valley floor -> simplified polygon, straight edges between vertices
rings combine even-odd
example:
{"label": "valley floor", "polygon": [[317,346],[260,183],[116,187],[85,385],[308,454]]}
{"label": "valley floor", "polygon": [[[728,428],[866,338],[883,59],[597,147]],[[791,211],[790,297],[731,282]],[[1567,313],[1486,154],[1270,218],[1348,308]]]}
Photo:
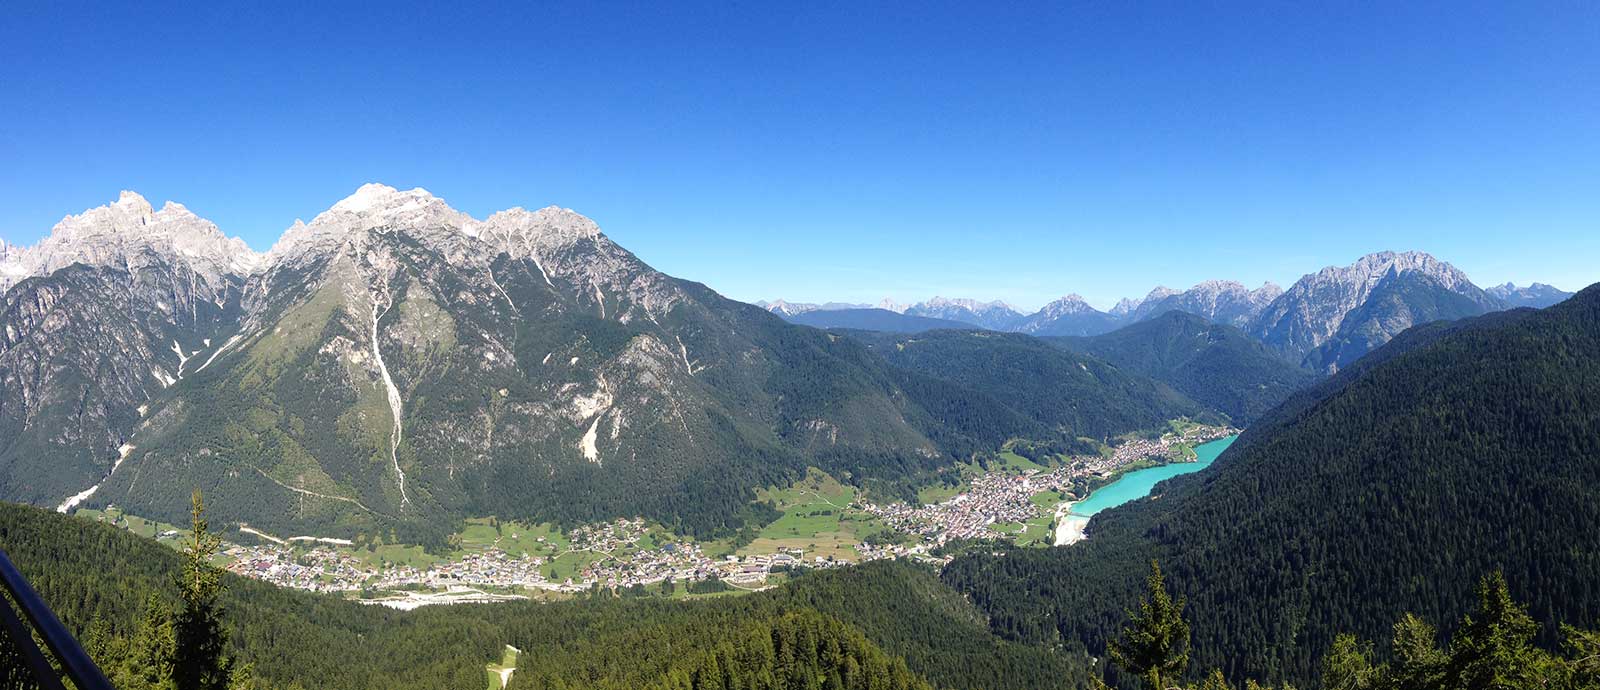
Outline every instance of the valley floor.
{"label": "valley floor", "polygon": [[[957,484],[926,487],[920,505],[872,502],[858,490],[816,470],[791,487],[762,491],[759,498],[782,513],[747,543],[697,542],[640,519],[620,519],[563,532],[553,527],[487,518],[471,520],[452,540],[457,549],[446,558],[428,553],[418,546],[307,537],[280,537],[238,524],[238,539],[224,544],[225,567],[235,573],[290,588],[339,593],[368,602],[406,610],[428,605],[569,597],[596,587],[675,597],[712,595],[732,591],[758,591],[785,579],[790,570],[834,567],[878,559],[909,559],[941,564],[949,559],[942,548],[956,543],[1000,539],[1026,546],[1048,547],[1080,539],[1088,517],[1069,514],[1071,505],[1130,470],[1193,458],[1192,446],[1238,432],[1230,428],[1175,423],[1170,431],[1155,439],[1127,439],[1100,455],[1041,458],[1043,465],[1006,450],[984,466],[961,466]],[[79,513],[176,544],[177,528],[122,513],[114,508]]]}

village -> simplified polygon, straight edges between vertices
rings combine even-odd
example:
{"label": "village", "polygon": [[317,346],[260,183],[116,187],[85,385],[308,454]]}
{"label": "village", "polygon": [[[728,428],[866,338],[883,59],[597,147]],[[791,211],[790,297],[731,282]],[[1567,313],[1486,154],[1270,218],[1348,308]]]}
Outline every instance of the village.
{"label": "village", "polygon": [[[466,553],[453,560],[425,566],[390,563],[377,565],[339,544],[316,543],[309,548],[270,538],[257,545],[227,544],[223,552],[231,572],[287,587],[340,594],[407,607],[414,606],[417,592],[464,592],[486,596],[517,596],[534,590],[571,595],[598,587],[615,590],[651,585],[717,581],[731,588],[756,590],[765,587],[773,574],[800,568],[826,568],[849,564],[852,560],[808,555],[800,548],[784,548],[771,553],[728,554],[713,558],[695,541],[674,539],[658,541],[644,520],[635,518],[581,526],[565,534],[565,545],[558,547],[541,536],[534,542],[545,550],[538,554],[492,547]],[[945,500],[917,507],[903,502],[879,504],[856,498],[847,508],[875,518],[907,539],[856,543],[854,562],[901,557],[940,563],[932,549],[957,541],[1011,537],[997,526],[1038,522],[1050,513],[1036,499],[1049,491],[1065,501],[1130,466],[1152,460],[1181,461],[1187,447],[1238,432],[1228,427],[1193,426],[1157,439],[1132,439],[1118,445],[1108,454],[1064,458],[1064,464],[1047,470],[1035,467],[985,472],[971,477],[964,490]],[[551,577],[549,564],[568,555],[578,557],[583,564],[564,576]],[[424,601],[491,600],[475,597]]]}
{"label": "village", "polygon": [[1107,455],[1072,456],[1064,465],[1047,471],[1029,468],[1016,473],[990,472],[971,478],[969,489],[939,503],[917,506],[901,503],[881,505],[859,501],[856,507],[881,519],[895,530],[920,537],[926,544],[937,546],[958,540],[993,538],[997,536],[996,525],[1027,523],[1045,514],[1041,506],[1034,501],[1035,496],[1052,491],[1067,497],[1085,491],[1088,481],[1103,480],[1135,464],[1155,459],[1184,461],[1182,448],[1218,439],[1238,432],[1230,427],[1193,426],[1178,434],[1168,434],[1156,439],[1133,439],[1118,445]]}
{"label": "village", "polygon": [[[470,589],[484,591],[534,589],[567,593],[583,592],[597,586],[612,589],[664,583],[718,580],[734,587],[759,587],[775,572],[802,565],[804,554],[797,550],[775,553],[713,558],[704,554],[699,544],[689,541],[672,541],[649,548],[640,547],[647,530],[643,520],[622,520],[579,527],[568,534],[571,544],[555,556],[514,555],[496,547],[463,555],[457,560],[424,568],[398,564],[379,569],[347,550],[320,545],[307,549],[274,542],[257,545],[228,544],[222,553],[228,560],[227,571],[286,587],[326,592],[444,591]],[[568,553],[587,552],[598,557],[571,577],[551,579],[544,572],[546,563]],[[816,558],[807,567],[831,567],[845,563]]]}

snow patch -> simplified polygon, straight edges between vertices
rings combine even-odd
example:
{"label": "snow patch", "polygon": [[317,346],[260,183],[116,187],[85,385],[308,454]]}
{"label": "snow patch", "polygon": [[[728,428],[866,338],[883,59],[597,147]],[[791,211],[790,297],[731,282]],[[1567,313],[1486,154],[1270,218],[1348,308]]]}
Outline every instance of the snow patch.
{"label": "snow patch", "polygon": [[[196,371],[201,371],[210,365],[215,358],[239,340],[243,334],[236,334],[223,343],[223,345],[216,350]],[[207,343],[209,346],[209,339]]]}
{"label": "snow patch", "polygon": [[580,445],[580,449],[587,460],[597,465],[602,465],[596,445],[598,426],[601,420],[601,416],[596,416],[583,437]]}
{"label": "snow patch", "polygon": [[112,468],[98,483],[83,491],[68,498],[57,507],[57,512],[65,514],[71,509],[94,494],[114,473],[137,446],[125,443],[118,448],[119,455]]}

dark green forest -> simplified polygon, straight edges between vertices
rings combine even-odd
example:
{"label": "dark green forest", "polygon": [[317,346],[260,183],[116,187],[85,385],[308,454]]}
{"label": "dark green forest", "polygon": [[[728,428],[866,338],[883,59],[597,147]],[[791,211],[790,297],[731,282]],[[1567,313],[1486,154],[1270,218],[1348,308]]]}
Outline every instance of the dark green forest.
{"label": "dark green forest", "polygon": [[1160,428],[1169,420],[1180,417],[1219,422],[1221,416],[1165,384],[1138,373],[1127,372],[1100,359],[1057,348],[1040,339],[1021,334],[974,331],[937,330],[913,335],[842,331],[850,337],[862,341],[894,367],[923,376],[939,379],[997,400],[1063,439],[1088,438],[1103,442],[1127,432]]}
{"label": "dark green forest", "polygon": [[[482,688],[486,667],[508,643],[523,651],[512,687],[680,687],[685,678],[692,683],[714,667],[727,669],[729,655],[740,660],[735,677],[794,676],[797,662],[823,680],[832,674],[871,683],[838,687],[1034,688],[1080,688],[1087,684],[1087,660],[992,636],[979,613],[926,567],[900,562],[877,562],[860,567],[809,573],[766,593],[687,600],[619,598],[606,590],[572,602],[437,606],[402,612],[226,575],[216,601],[228,638],[225,652],[250,671],[247,687],[369,689]],[[122,659],[153,635],[148,610],[172,611],[182,604],[172,577],[184,567],[183,554],[115,528],[30,507],[0,503],[0,546],[101,663]],[[106,663],[108,672],[125,680],[141,673],[137,663]],[[768,665],[780,648],[795,651],[797,661]]]}
{"label": "dark green forest", "polygon": [[1318,375],[1287,362],[1234,327],[1210,322],[1199,316],[1178,311],[1172,311],[1102,335],[1083,337],[1052,337],[1044,340],[1069,350],[1098,357],[1127,371],[1159,380],[1200,403],[1227,415],[1237,425],[1245,427],[1295,393],[1318,379]]}
{"label": "dark green forest", "polygon": [[[1159,558],[1173,587],[1192,609],[1195,666],[1220,669],[1227,679],[1310,684],[1339,633],[1380,640],[1405,612],[1438,622],[1448,638],[1474,598],[1473,584],[1482,573],[1502,572],[1513,597],[1525,603],[1535,624],[1533,641],[1550,650],[1562,643],[1561,622],[1591,628],[1600,617],[1600,430],[1600,287],[1541,312],[1518,311],[1414,329],[1328,381],[1292,398],[1249,430],[1210,469],[1157,485],[1158,499],[1137,501],[1102,513],[1089,524],[1090,540],[1070,548],[971,554],[950,564],[943,577],[987,612],[994,630],[1005,638],[1103,653],[1123,617],[1123,604],[1138,590],[1141,565]],[[1373,658],[1381,663],[1390,653],[1378,648]]]}

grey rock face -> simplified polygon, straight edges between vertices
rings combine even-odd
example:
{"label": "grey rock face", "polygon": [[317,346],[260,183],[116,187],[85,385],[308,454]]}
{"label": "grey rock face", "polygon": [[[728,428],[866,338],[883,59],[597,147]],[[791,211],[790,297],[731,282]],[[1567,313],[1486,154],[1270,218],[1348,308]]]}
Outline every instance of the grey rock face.
{"label": "grey rock face", "polygon": [[0,318],[0,437],[0,481],[7,497],[33,501],[58,499],[94,483],[112,466],[143,408],[198,367],[197,356],[237,327],[244,281],[261,259],[238,239],[225,237],[214,225],[172,202],[157,211],[139,195],[125,191],[117,202],[63,219],[39,245],[23,250],[8,245],[0,255],[0,267],[8,282]]}
{"label": "grey rock face", "polygon": [[1254,320],[1266,306],[1282,294],[1282,288],[1269,282],[1252,291],[1238,282],[1213,280],[1201,283],[1186,291],[1178,292],[1159,287],[1143,300],[1126,311],[1131,322],[1143,321],[1174,310],[1197,315],[1215,323],[1220,323],[1242,328]]}
{"label": "grey rock face", "polygon": [[1478,288],[1458,269],[1423,252],[1380,252],[1363,257],[1350,266],[1326,268],[1302,278],[1267,307],[1246,330],[1292,361],[1306,359],[1311,353],[1337,337],[1342,341],[1338,357],[1322,355],[1306,360],[1306,365],[1328,371],[1383,343],[1406,328],[1436,318],[1459,318],[1504,308],[1501,302]]}

